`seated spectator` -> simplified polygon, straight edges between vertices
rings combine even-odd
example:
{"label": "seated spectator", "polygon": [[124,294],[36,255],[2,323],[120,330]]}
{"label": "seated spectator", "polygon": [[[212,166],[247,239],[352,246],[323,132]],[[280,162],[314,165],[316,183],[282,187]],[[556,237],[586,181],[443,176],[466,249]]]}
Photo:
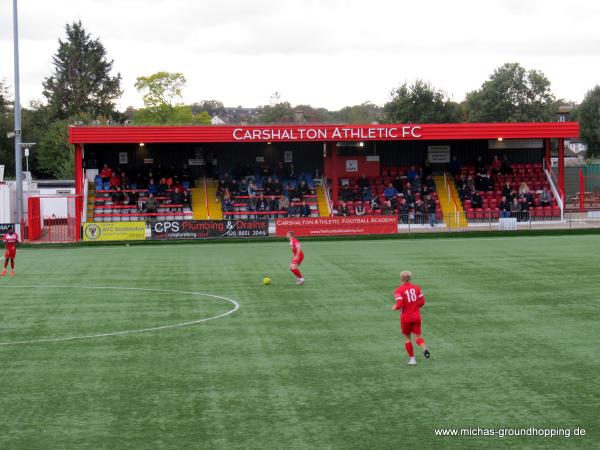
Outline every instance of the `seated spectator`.
{"label": "seated spectator", "polygon": [[477,191],[472,192],[471,201],[472,208],[476,209],[484,207],[483,206],[483,201],[481,196],[479,192]]}
{"label": "seated spectator", "polygon": [[380,210],[382,206],[376,194],[373,193],[370,200],[370,208],[373,210]]}
{"label": "seated spectator", "polygon": [[450,167],[449,170],[451,175],[456,178],[456,176],[460,174],[461,173],[462,165],[459,160],[458,160],[456,155],[453,155],[450,163]]}
{"label": "seated spectator", "polygon": [[185,189],[182,184],[177,175],[175,175],[172,180],[171,190],[172,189],[178,188],[180,192],[184,193],[183,192]]}
{"label": "seated spectator", "polygon": [[174,205],[182,205],[184,202],[184,195],[176,186],[171,194],[170,199],[170,203]]}
{"label": "seated spectator", "polygon": [[113,171],[112,170],[108,165],[109,164],[105,164],[100,172],[100,178],[101,176],[103,182],[109,182],[113,175]]}
{"label": "seated spectator", "polygon": [[546,187],[542,187],[544,188],[540,194],[540,202],[541,206],[551,206],[551,196],[549,191],[548,191]]}
{"label": "seated spectator", "polygon": [[115,205],[122,205],[124,204],[125,196],[120,186],[117,186],[111,196],[112,203]]}
{"label": "seated spectator", "polygon": [[256,211],[266,211],[270,208],[267,207],[269,206],[267,202],[264,197],[261,197],[256,200]]}
{"label": "seated spectator", "polygon": [[409,208],[411,209],[414,208],[415,200],[415,198],[411,190],[410,189],[406,189],[408,190],[403,194],[404,199],[405,198]]}
{"label": "seated spectator", "polygon": [[395,214],[395,212],[391,204],[391,202],[389,199],[385,201],[382,210],[382,214],[385,215],[391,215]]}
{"label": "seated spectator", "polygon": [[367,178],[362,174],[357,183],[360,188],[367,188],[371,185],[370,184]]}
{"label": "seated spectator", "polygon": [[167,183],[167,179],[166,177],[162,177],[159,181],[158,186],[158,192],[162,194],[163,193],[165,193],[169,187]]}
{"label": "seated spectator", "polygon": [[398,213],[400,217],[400,220],[404,223],[408,223],[410,209],[407,203],[405,198],[401,197],[398,203]]}
{"label": "seated spectator", "polygon": [[502,218],[510,217],[510,211],[511,205],[506,196],[503,196],[498,204],[501,219]]}
{"label": "seated spectator", "polygon": [[473,178],[470,174],[467,178],[467,188],[470,192],[471,191],[475,190],[475,183]]}
{"label": "seated spectator", "polygon": [[393,184],[395,188],[396,188],[398,192],[400,192],[404,190],[404,181],[399,175],[394,179]]}
{"label": "seated spectator", "polygon": [[363,186],[362,188],[361,186],[360,199],[363,201],[369,201],[371,197],[371,190],[369,186]]}
{"label": "seated spectator", "polygon": [[455,183],[458,190],[460,191],[467,188],[467,180],[464,175],[465,174],[460,174],[456,179]]}
{"label": "seated spectator", "polygon": [[527,198],[522,198],[520,202],[521,206],[521,211],[520,216],[521,220],[525,221],[529,220],[529,210],[530,206],[526,199]]}
{"label": "seated spectator", "polygon": [[384,193],[385,198],[388,200],[398,195],[398,191],[397,190],[394,186],[393,183],[390,182],[388,186],[388,187],[385,188]]}
{"label": "seated spectator", "polygon": [[112,172],[112,175],[109,182],[110,183],[110,187],[112,188],[116,187],[121,186],[121,181],[119,177],[116,172]]}
{"label": "seated spectator", "polygon": [[416,215],[416,223],[422,224],[425,223],[425,218],[427,215],[427,206],[420,198],[416,200],[414,207]]}
{"label": "seated spectator", "polygon": [[412,183],[418,173],[414,165],[410,167],[410,168],[407,172],[407,177],[408,181]]}
{"label": "seated spectator", "polygon": [[306,196],[307,195],[311,195],[312,193],[312,191],[304,180],[302,180],[299,184],[297,188],[298,191],[302,197]]}
{"label": "seated spectator", "polygon": [[338,209],[338,214],[336,215],[343,216],[347,216],[350,214],[349,211],[347,204],[345,201],[342,201],[339,206]]}
{"label": "seated spectator", "polygon": [[274,195],[274,186],[273,179],[269,176],[263,186],[264,190],[263,189],[263,194],[266,196],[270,196]]}
{"label": "seated spectator", "polygon": [[194,187],[194,181],[191,176],[189,169],[187,165],[184,165],[183,167],[181,179],[182,183],[188,183],[189,187],[192,188]]}
{"label": "seated spectator", "polygon": [[246,180],[243,180],[239,183],[238,188],[238,196],[247,196],[249,195],[248,186]]}
{"label": "seated spectator", "polygon": [[272,189],[272,191],[273,195],[277,195],[278,196],[282,195],[283,191],[283,189],[280,181],[278,180],[280,179],[275,178],[273,182]]}
{"label": "seated spectator", "polygon": [[477,175],[487,173],[486,166],[481,155],[480,155],[476,157],[475,165],[475,171]]}
{"label": "seated spectator", "polygon": [[133,206],[138,204],[139,198],[139,193],[135,192],[129,192],[127,198],[127,204]]}
{"label": "seated spectator", "polygon": [[278,201],[278,210],[287,211],[288,211],[290,206],[288,197],[284,195]]}
{"label": "seated spectator", "polygon": [[427,185],[423,185],[422,189],[421,190],[421,195],[422,197],[426,197],[432,195],[432,191],[431,190]]}
{"label": "seated spectator", "polygon": [[519,189],[519,196],[522,197],[529,193],[529,188],[526,182],[521,182]]}
{"label": "seated spectator", "polygon": [[432,175],[433,171],[433,169],[431,163],[428,159],[426,159],[423,165],[421,172],[421,176],[423,179],[430,175]]}
{"label": "seated spectator", "polygon": [[130,181],[129,177],[128,177],[124,171],[122,171],[120,177],[120,184],[123,188],[124,189],[129,189]]}
{"label": "seated spectator", "polygon": [[514,197],[512,202],[510,206],[511,216],[514,218],[519,218],[519,214],[521,211],[521,205],[517,197]]}
{"label": "seated spectator", "polygon": [[427,194],[425,203],[426,205],[427,213],[429,216],[429,223],[431,227],[434,227],[436,223],[436,203],[434,199],[429,195],[428,196]]}
{"label": "seated spectator", "polygon": [[146,189],[147,185],[147,184],[149,180],[146,180],[141,173],[142,172],[138,172],[135,177],[135,181],[137,186],[137,189]]}
{"label": "seated spectator", "polygon": [[[233,179],[231,181],[229,189],[231,196],[236,197],[241,195],[240,192],[240,186],[237,182],[237,180]],[[246,192],[247,194],[247,190],[246,188]]]}
{"label": "seated spectator", "polygon": [[411,184],[411,189],[416,192],[417,192],[420,190],[421,184],[421,176],[419,175],[417,175],[413,180]]}
{"label": "seated spectator", "polygon": [[289,188],[288,191],[288,195],[290,202],[290,203],[299,202],[303,199],[302,198],[301,196],[297,191],[297,190]]}
{"label": "seated spectator", "polygon": [[154,179],[150,179],[148,184],[147,189],[150,195],[151,194],[156,195],[158,192],[158,186],[155,184]]}
{"label": "seated spectator", "polygon": [[154,194],[149,194],[149,195],[144,204],[144,208],[145,212],[150,213],[156,213],[159,206],[159,202],[158,201],[154,196]]}
{"label": "seated spectator", "polygon": [[219,202],[220,200],[223,196],[225,192],[228,188],[225,179],[221,178],[218,182],[216,192],[216,202]]}
{"label": "seated spectator", "polygon": [[351,189],[349,185],[345,185],[342,189],[340,195],[343,201],[347,201],[345,202],[352,201],[354,198],[354,193],[352,189]]}
{"label": "seated spectator", "polygon": [[191,193],[188,191],[184,191],[183,196],[184,194],[183,204],[187,206],[190,206],[191,204]]}
{"label": "seated spectator", "polygon": [[302,204],[300,207],[300,216],[303,217],[310,217],[311,215],[311,211],[310,207],[304,199],[302,202]]}
{"label": "seated spectator", "polygon": [[248,196],[253,197],[255,197],[258,193],[257,187],[254,181],[255,180],[250,180],[247,187],[248,195]]}
{"label": "seated spectator", "polygon": [[362,203],[358,203],[355,208],[355,214],[358,216],[365,215],[365,211],[364,207]]}
{"label": "seated spectator", "polygon": [[222,202],[222,210],[225,212],[232,212],[234,208],[233,207],[233,203],[229,194],[225,194],[223,197]]}

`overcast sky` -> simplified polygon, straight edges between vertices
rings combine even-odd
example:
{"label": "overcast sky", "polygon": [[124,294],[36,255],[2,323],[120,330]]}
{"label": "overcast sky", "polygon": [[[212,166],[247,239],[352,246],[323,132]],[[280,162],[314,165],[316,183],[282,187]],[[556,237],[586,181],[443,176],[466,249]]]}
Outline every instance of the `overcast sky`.
{"label": "overcast sky", "polygon": [[[21,55],[22,103],[41,98],[42,80],[51,73],[51,60],[66,23],[81,19],[86,29],[103,42],[116,70],[122,74],[124,94],[118,106],[141,106],[141,97],[133,86],[136,77],[161,70],[183,72],[188,81],[183,100],[188,103],[205,99],[219,99],[229,106],[255,106],[267,103],[274,90],[293,104],[303,103],[335,109],[369,100],[381,104],[388,100],[390,90],[402,82],[421,78],[444,90],[456,101],[462,100],[466,92],[479,87],[495,68],[506,62],[518,61],[526,67],[542,70],[552,81],[555,94],[564,99],[580,101],[585,93],[600,81],[600,2],[589,0],[388,0],[23,0],[19,0]],[[0,77],[13,86],[12,9],[9,0],[0,2]]]}

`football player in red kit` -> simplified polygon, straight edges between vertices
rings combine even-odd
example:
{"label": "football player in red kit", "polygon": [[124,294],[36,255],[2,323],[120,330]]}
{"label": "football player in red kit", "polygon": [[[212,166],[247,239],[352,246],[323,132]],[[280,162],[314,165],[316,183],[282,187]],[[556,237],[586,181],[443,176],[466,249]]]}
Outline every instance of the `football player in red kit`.
{"label": "football player in red kit", "polygon": [[2,241],[4,244],[6,249],[4,257],[5,258],[3,270],[0,274],[0,276],[5,276],[7,272],[7,267],[10,260],[11,267],[10,276],[14,276],[14,262],[16,255],[16,248],[19,241],[18,235],[14,232],[14,228],[10,227],[7,232],[3,237]]}
{"label": "football player in red kit", "polygon": [[298,269],[304,258],[304,254],[300,242],[295,237],[294,232],[290,231],[287,233],[287,237],[289,240],[290,246],[292,250],[293,256],[289,266],[290,271],[296,276],[296,284],[299,285],[303,284],[305,280],[304,279],[301,273]]}
{"label": "football player in red kit", "polygon": [[419,286],[411,283],[412,273],[408,271],[403,271],[400,275],[402,285],[396,289],[394,295],[395,301],[394,310],[401,310],[400,322],[402,333],[405,338],[405,347],[409,357],[408,365],[416,365],[411,335],[414,334],[416,338],[415,342],[418,346],[422,347],[425,358],[430,358],[430,352],[421,334],[421,322],[420,309],[425,303],[425,299]]}

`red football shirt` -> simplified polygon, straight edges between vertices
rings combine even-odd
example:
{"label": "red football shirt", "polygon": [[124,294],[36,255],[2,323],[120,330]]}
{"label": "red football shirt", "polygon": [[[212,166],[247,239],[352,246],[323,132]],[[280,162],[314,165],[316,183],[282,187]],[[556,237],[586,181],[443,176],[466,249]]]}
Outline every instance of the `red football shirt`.
{"label": "red football shirt", "polygon": [[14,252],[15,249],[16,251],[16,246],[19,241],[18,235],[16,233],[10,234],[6,233],[8,234],[5,234],[2,241],[5,245],[6,249],[10,252]]}
{"label": "red football shirt", "polygon": [[300,243],[296,238],[292,237],[290,240],[290,244],[292,251],[294,257],[295,257],[299,256],[302,252],[300,245]]}
{"label": "red football shirt", "polygon": [[405,283],[395,290],[394,296],[396,303],[394,307],[395,310],[401,310],[401,320],[406,322],[413,321],[421,321],[420,309],[425,303],[425,299],[419,286],[409,283]]}

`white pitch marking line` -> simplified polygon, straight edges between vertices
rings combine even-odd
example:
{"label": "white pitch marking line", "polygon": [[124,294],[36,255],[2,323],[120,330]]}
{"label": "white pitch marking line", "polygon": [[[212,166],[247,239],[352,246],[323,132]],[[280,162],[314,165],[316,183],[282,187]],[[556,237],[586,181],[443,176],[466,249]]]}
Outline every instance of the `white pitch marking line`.
{"label": "white pitch marking line", "polygon": [[96,286],[96,287],[51,286],[4,286],[4,288],[49,288],[64,289],[68,288],[118,290],[131,290],[153,292],[174,293],[191,295],[209,297],[227,301],[234,305],[232,309],[224,313],[212,317],[199,319],[187,322],[139,329],[79,336],[51,338],[34,340],[7,342],[0,342],[0,346],[20,345],[50,342],[57,342],[88,339],[132,334],[137,333],[156,331],[181,327],[193,325],[228,316],[238,310],[240,306],[238,302],[232,299],[226,297],[205,293],[174,290],[145,288]]}

